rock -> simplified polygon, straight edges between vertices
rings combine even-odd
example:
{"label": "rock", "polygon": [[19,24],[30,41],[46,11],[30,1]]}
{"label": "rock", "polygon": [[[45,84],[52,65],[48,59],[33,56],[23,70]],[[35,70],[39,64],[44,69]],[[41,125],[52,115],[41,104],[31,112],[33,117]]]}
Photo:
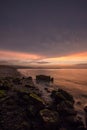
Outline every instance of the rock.
{"label": "rock", "polygon": [[85,117],[86,127],[87,129],[87,105],[85,105],[84,108],[85,113]]}
{"label": "rock", "polygon": [[32,77],[31,76],[27,78],[29,81],[33,81]]}
{"label": "rock", "polygon": [[84,110],[87,114],[87,105],[84,106]]}
{"label": "rock", "polygon": [[74,104],[74,100],[72,95],[71,95],[67,92],[61,89],[57,89],[59,90],[53,90],[51,96],[54,100],[56,104],[61,103],[63,101],[68,101],[72,103],[73,104]]}
{"label": "rock", "polygon": [[69,107],[66,103],[67,102],[63,102],[57,105],[57,110],[62,117],[65,116],[71,115],[76,116],[77,115],[77,111],[75,111],[73,107]]}
{"label": "rock", "polygon": [[46,128],[50,129],[54,128],[54,130],[59,127],[60,123],[60,121],[59,117],[58,112],[49,110],[50,109],[44,109],[40,111],[40,115],[46,129],[48,129]]}
{"label": "rock", "polygon": [[38,115],[38,113],[40,110],[45,108],[45,103],[43,99],[37,95],[33,93],[32,92],[29,96],[29,101],[28,110],[27,108],[28,113],[30,116],[34,116]]}
{"label": "rock", "polygon": [[84,124],[82,120],[82,119],[79,118],[72,115],[73,116],[67,116],[65,122],[66,120],[67,125],[68,123],[69,128],[72,128],[74,130],[74,129],[78,130],[82,129],[85,130]]}
{"label": "rock", "polygon": [[81,105],[82,104],[81,101],[77,101],[76,103],[77,105]]}
{"label": "rock", "polygon": [[15,78],[14,77],[13,82],[15,85],[20,85],[21,83],[21,79],[19,78]]}
{"label": "rock", "polygon": [[4,81],[0,86],[0,90],[9,90],[11,87],[10,83],[8,81]]}
{"label": "rock", "polygon": [[50,90],[47,88],[43,88],[47,91],[46,92],[50,93]]}
{"label": "rock", "polygon": [[6,94],[5,90],[0,90],[0,98],[2,98],[6,96]]}
{"label": "rock", "polygon": [[17,129],[18,130],[31,130],[31,127],[29,122],[24,121],[24,122],[21,123]]}
{"label": "rock", "polygon": [[53,78],[52,78],[49,76],[41,75],[37,75],[36,77],[36,81],[37,83],[42,82],[49,82],[47,83],[52,82],[53,82]]}

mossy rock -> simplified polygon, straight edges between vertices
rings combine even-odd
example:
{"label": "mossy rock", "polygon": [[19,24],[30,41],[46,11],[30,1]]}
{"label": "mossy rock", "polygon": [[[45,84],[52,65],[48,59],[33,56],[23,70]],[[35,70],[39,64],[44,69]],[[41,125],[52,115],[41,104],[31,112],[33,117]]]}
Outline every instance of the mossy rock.
{"label": "mossy rock", "polygon": [[37,95],[33,93],[32,92],[29,96],[29,101],[28,105],[27,110],[29,116],[34,116],[38,115],[40,110],[45,108],[45,104],[43,99]]}
{"label": "mossy rock", "polygon": [[66,91],[62,90],[63,89],[58,89],[58,93],[59,91],[66,99],[67,100],[73,103],[74,103],[74,100],[72,95]]}
{"label": "mossy rock", "polygon": [[6,96],[6,91],[2,90],[0,90],[0,98],[2,98]]}
{"label": "mossy rock", "polygon": [[24,123],[23,121],[17,129],[18,130],[31,130],[31,126],[29,122],[24,121]]}
{"label": "mossy rock", "polygon": [[50,128],[54,128],[54,129],[58,127],[60,123],[60,121],[59,114],[55,111],[53,111],[48,109],[44,109],[40,111],[40,115],[44,124],[45,128],[52,129]]}
{"label": "mossy rock", "polygon": [[66,101],[67,102],[68,101],[72,103],[73,104],[74,104],[74,100],[72,95],[65,91],[61,89],[57,89],[59,90],[53,90],[51,94],[51,97],[54,99],[55,103],[61,103],[62,101]]}
{"label": "mossy rock", "polygon": [[30,96],[31,99],[37,102],[42,102],[40,103],[45,104],[44,100],[40,97],[37,95],[33,93],[31,93]]}
{"label": "mossy rock", "polygon": [[9,90],[11,88],[11,84],[7,81],[3,81],[3,82],[0,86],[0,90]]}

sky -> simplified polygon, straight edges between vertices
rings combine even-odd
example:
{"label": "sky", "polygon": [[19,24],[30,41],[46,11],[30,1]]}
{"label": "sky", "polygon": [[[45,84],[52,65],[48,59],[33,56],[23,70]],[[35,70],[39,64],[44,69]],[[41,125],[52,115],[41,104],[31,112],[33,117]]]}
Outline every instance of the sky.
{"label": "sky", "polygon": [[23,65],[37,65],[41,66],[44,65],[75,64],[87,63],[87,1],[85,0],[0,0],[0,64],[4,64]]}

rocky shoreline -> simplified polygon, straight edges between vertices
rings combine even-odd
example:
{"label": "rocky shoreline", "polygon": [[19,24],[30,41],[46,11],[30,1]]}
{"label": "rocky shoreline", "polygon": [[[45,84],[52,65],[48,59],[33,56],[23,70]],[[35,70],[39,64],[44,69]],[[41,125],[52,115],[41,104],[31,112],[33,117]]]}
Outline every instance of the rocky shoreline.
{"label": "rocky shoreline", "polygon": [[[48,86],[48,88],[43,88],[49,95],[51,100],[50,102],[46,101],[43,96],[43,91],[40,90],[34,83],[32,77],[5,77],[3,78],[4,77],[0,78],[0,130],[45,130],[86,130],[87,128],[84,124],[80,116],[78,116],[77,112],[74,107],[74,103],[75,103],[73,96],[67,92],[62,89],[52,90],[50,93],[49,88],[51,86]],[[86,122],[87,124],[87,106],[84,107],[84,109]]]}

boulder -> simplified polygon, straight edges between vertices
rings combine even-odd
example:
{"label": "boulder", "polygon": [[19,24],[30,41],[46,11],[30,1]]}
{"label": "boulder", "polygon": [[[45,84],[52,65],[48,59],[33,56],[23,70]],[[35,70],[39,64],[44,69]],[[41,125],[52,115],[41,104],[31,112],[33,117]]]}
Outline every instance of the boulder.
{"label": "boulder", "polygon": [[87,114],[87,105],[84,106],[84,110]]}
{"label": "boulder", "polygon": [[63,102],[61,101],[66,101],[67,103],[67,101],[71,102],[72,106],[74,104],[74,100],[72,95],[71,95],[67,92],[61,89],[57,89],[59,90],[53,90],[51,96],[54,100],[56,104]]}
{"label": "boulder", "polygon": [[37,83],[42,82],[49,82],[47,83],[52,82],[53,82],[53,78],[49,77],[51,76],[41,75],[37,75],[36,77],[36,81]]}
{"label": "boulder", "polygon": [[6,96],[6,92],[4,90],[0,90],[0,98],[2,98]]}
{"label": "boulder", "polygon": [[87,105],[85,105],[84,108],[85,113],[85,117],[86,127],[87,129]]}
{"label": "boulder", "polygon": [[62,103],[61,101],[61,103],[57,105],[57,111],[59,112],[60,116],[63,116],[61,117],[66,116],[72,115],[75,116],[77,115],[77,111],[75,111],[73,107],[69,107],[69,105],[65,104],[67,103],[63,101]]}
{"label": "boulder", "polygon": [[45,105],[45,103],[43,99],[37,95],[33,93],[32,92],[29,96],[29,102],[27,110],[29,115],[31,116],[35,116],[38,115],[39,111],[42,109],[44,109]]}
{"label": "boulder", "polygon": [[60,124],[60,121],[58,112],[47,109],[44,109],[40,111],[40,115],[42,120],[44,124],[44,127],[47,129],[54,129],[54,130],[58,128]]}

